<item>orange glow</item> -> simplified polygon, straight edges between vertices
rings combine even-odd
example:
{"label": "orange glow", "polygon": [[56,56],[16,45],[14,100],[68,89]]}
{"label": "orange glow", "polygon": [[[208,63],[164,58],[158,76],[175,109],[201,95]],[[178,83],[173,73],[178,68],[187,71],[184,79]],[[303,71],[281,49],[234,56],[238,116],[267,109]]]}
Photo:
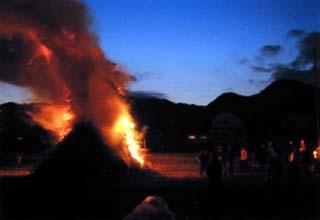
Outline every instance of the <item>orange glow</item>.
{"label": "orange glow", "polygon": [[318,159],[316,160],[320,159],[320,147],[317,147],[313,152],[314,159]]}
{"label": "orange glow", "polygon": [[315,149],[313,152],[314,159],[317,159],[318,155],[317,157],[317,151]]}
{"label": "orange glow", "polygon": [[69,106],[65,105],[40,105],[36,112],[29,112],[29,114],[32,118],[34,122],[35,122],[47,130],[54,133],[57,138],[57,141],[61,141],[71,130],[73,122],[75,118],[75,116],[71,111]]}
{"label": "orange glow", "polygon": [[294,153],[292,151],[289,156],[289,162],[293,162],[294,160]]}
{"label": "orange glow", "polygon": [[39,43],[39,46],[38,51],[40,55],[44,56],[47,62],[49,62],[52,55],[52,53],[50,49],[43,44]]}
{"label": "orange glow", "polygon": [[[52,56],[52,51],[44,44],[41,41],[37,35],[37,34],[29,30],[28,32],[28,36],[35,42],[37,43],[37,47],[36,54],[34,55],[39,56],[43,56],[45,58],[47,62],[49,62]],[[31,61],[32,62],[33,57],[29,63],[29,65]]]}
{"label": "orange glow", "polygon": [[116,123],[115,127],[115,131],[119,134],[123,136],[123,139],[124,143],[128,149],[127,149],[129,152],[131,157],[134,159],[142,166],[144,165],[144,160],[142,151],[141,146],[141,136],[135,129],[135,125],[130,115],[128,114],[122,114]]}

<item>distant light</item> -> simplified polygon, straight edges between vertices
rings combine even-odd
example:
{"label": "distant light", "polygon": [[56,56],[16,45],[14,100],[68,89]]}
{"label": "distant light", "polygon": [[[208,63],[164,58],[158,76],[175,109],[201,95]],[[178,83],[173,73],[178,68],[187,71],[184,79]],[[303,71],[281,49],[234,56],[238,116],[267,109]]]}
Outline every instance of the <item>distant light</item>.
{"label": "distant light", "polygon": [[200,139],[203,140],[207,140],[207,136],[200,136]]}
{"label": "distant light", "polygon": [[197,138],[196,137],[195,135],[190,135],[188,136],[189,140],[193,140]]}
{"label": "distant light", "polygon": [[315,149],[313,152],[314,159],[317,159],[318,158],[317,151]]}
{"label": "distant light", "polygon": [[320,159],[320,147],[317,147],[313,152],[314,159]]}

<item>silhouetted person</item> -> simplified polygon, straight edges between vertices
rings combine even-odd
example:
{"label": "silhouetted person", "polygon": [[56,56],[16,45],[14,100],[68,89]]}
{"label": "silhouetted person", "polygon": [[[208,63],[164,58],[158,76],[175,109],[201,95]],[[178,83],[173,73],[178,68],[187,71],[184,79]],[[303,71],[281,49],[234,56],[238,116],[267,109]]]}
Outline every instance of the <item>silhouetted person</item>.
{"label": "silhouetted person", "polygon": [[272,186],[277,186],[280,184],[283,174],[283,165],[281,160],[278,154],[274,154],[272,158],[270,158],[268,170],[268,183]]}
{"label": "silhouetted person", "polygon": [[211,160],[210,160],[206,171],[208,180],[209,181],[211,185],[216,186],[220,184],[220,182],[222,175],[222,167],[221,162],[219,159],[217,154],[215,153],[213,153],[212,156]]}
{"label": "silhouetted person", "polygon": [[231,146],[229,154],[230,161],[228,162],[230,162],[229,169],[229,175],[233,175],[234,171],[234,160],[235,158],[234,151]]}
{"label": "silhouetted person", "polygon": [[232,170],[233,170],[232,166],[233,166],[232,150],[231,146],[227,146],[227,147],[223,152],[222,160],[223,172],[223,176],[228,176],[232,174]]}
{"label": "silhouetted person", "polygon": [[264,171],[266,166],[267,160],[268,155],[267,154],[266,146],[263,144],[262,144],[259,149],[258,151],[258,155],[256,156],[258,156],[259,166],[261,171]]}
{"label": "silhouetted person", "polygon": [[274,157],[275,151],[275,149],[273,144],[270,140],[268,143],[267,150],[267,157],[268,163],[270,159]]}
{"label": "silhouetted person", "polygon": [[299,151],[297,147],[292,143],[291,146],[292,147],[290,153],[289,151],[288,160],[288,177],[289,183],[294,185],[298,184],[300,179],[299,164]]}
{"label": "silhouetted person", "polygon": [[209,159],[209,155],[207,151],[202,151],[199,156],[200,166],[200,175],[204,175],[205,172],[210,158]]}
{"label": "silhouetted person", "polygon": [[242,146],[244,147],[241,147],[240,154],[240,170],[242,171],[246,171],[247,169],[247,165],[248,153],[246,147]]}
{"label": "silhouetted person", "polygon": [[314,150],[313,154],[314,160],[314,164],[315,174],[318,176],[320,176],[320,146],[319,146]]}
{"label": "silhouetted person", "polygon": [[219,160],[222,161],[223,157],[224,150],[223,152],[224,149],[223,146],[219,145],[217,146],[216,147],[214,153],[216,153]]}
{"label": "silhouetted person", "polygon": [[22,165],[23,153],[22,153],[18,155],[17,156],[17,167],[20,167]]}
{"label": "silhouetted person", "polygon": [[310,174],[309,171],[311,159],[311,153],[308,148],[307,148],[304,140],[302,139],[300,142],[299,152],[300,160],[300,165],[302,174],[306,176],[307,177],[309,177]]}

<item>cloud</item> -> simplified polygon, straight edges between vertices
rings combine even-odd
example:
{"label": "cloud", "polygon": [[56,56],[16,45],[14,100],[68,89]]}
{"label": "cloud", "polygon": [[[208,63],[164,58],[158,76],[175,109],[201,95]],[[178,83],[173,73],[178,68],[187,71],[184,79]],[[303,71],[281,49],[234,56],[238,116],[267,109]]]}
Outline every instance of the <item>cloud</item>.
{"label": "cloud", "polygon": [[244,65],[250,63],[250,60],[246,58],[242,58],[244,59],[239,60],[239,64]]}
{"label": "cloud", "polygon": [[305,33],[305,31],[300,29],[293,29],[289,31],[288,32],[286,36],[288,38],[301,38]]}
{"label": "cloud", "polygon": [[143,91],[137,90],[139,91],[130,91],[130,96],[137,98],[152,98],[167,99],[167,95],[163,93],[152,91]]}
{"label": "cloud", "polygon": [[311,32],[299,40],[298,44],[297,45],[298,51],[298,55],[296,59],[291,63],[293,67],[298,68],[303,68],[312,63],[315,57],[318,62],[320,59],[320,32]]}
{"label": "cloud", "polygon": [[252,67],[251,65],[251,69],[256,72],[260,72],[269,73],[273,71],[273,68],[265,67],[261,66],[257,66],[253,65]]}
{"label": "cloud", "polygon": [[[280,79],[293,80],[298,81],[314,85],[315,83],[315,77],[312,71],[312,69],[306,70],[300,70],[283,66],[278,68],[277,69],[271,76],[272,80],[282,80]],[[318,73],[318,80],[320,80],[320,76]]]}
{"label": "cloud", "polygon": [[149,78],[157,75],[156,73],[150,72],[138,72],[140,73],[135,73],[134,75],[138,81],[143,80],[147,78]]}
{"label": "cloud", "polygon": [[264,45],[260,50],[261,55],[264,56],[269,57],[274,56],[280,53],[283,49],[280,45]]}
{"label": "cloud", "polygon": [[[306,33],[304,31],[297,29],[293,29],[288,32],[287,37],[296,37],[301,36],[297,43],[298,54],[294,60],[290,64],[272,63],[265,63],[265,56],[273,56],[279,53],[283,48],[279,45],[267,45],[263,46],[260,50],[261,54],[255,58],[255,64],[250,66],[253,71],[255,72],[272,73],[270,80],[272,81],[285,79],[288,80],[294,80],[310,84],[315,84],[315,77],[313,71],[313,62],[315,58],[319,62],[320,60],[320,32],[316,32]],[[267,83],[271,81],[261,82],[257,81],[253,79],[249,79],[249,83],[256,85],[261,85]],[[320,72],[317,76],[320,83]],[[320,64],[319,64],[318,69],[320,69]]]}

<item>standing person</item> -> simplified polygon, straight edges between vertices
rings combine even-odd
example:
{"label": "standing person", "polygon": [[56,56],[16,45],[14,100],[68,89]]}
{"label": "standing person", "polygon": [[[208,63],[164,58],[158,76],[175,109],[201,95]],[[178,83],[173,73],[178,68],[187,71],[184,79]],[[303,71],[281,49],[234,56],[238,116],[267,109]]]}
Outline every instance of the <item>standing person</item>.
{"label": "standing person", "polygon": [[283,163],[284,167],[284,174],[287,178],[288,177],[290,161],[290,156],[294,148],[293,145],[294,142],[291,139],[287,145],[284,145],[285,147],[283,151],[282,157],[281,159]]}
{"label": "standing person", "polygon": [[219,160],[222,161],[224,154],[223,156],[224,152],[224,147],[220,145],[218,145],[217,147],[216,145],[215,153],[216,153]]}
{"label": "standing person", "polygon": [[231,174],[232,170],[231,166],[232,164],[232,150],[230,145],[229,144],[225,150],[224,150],[222,158],[223,174],[223,176],[229,176]]}
{"label": "standing person", "polygon": [[209,155],[207,151],[205,150],[201,152],[198,158],[200,162],[200,176],[203,176],[207,168],[208,163],[210,158],[209,159]]}
{"label": "standing person", "polygon": [[208,180],[212,186],[219,186],[222,174],[222,167],[221,160],[219,160],[219,157],[217,153],[215,151],[212,155],[211,159],[208,165],[206,172]]}
{"label": "standing person", "polygon": [[293,142],[290,142],[291,149],[288,156],[288,175],[289,183],[296,185],[298,183],[299,183],[300,178],[299,167],[299,151],[298,149]]}
{"label": "standing person", "polygon": [[234,157],[235,159],[234,151],[233,147],[230,146],[229,159],[230,157],[229,164],[230,162],[229,169],[229,175],[233,175],[234,171]]}
{"label": "standing person", "polygon": [[23,153],[22,153],[18,155],[17,158],[17,167],[20,167],[22,163],[23,155]]}
{"label": "standing person", "polygon": [[275,151],[273,144],[270,140],[268,143],[267,149],[267,153],[268,161],[272,158],[274,157]]}
{"label": "standing person", "polygon": [[320,176],[320,146],[318,146],[313,152],[314,159],[315,173],[318,176]]}
{"label": "standing person", "polygon": [[300,142],[299,152],[300,154],[300,163],[301,171],[304,176],[309,177],[310,173],[309,171],[311,159],[311,153],[308,148],[307,148],[304,140],[302,139]]}
{"label": "standing person", "polygon": [[287,153],[288,157],[288,161],[290,162],[297,158],[294,157],[298,157],[298,153],[295,146],[293,141],[291,140],[289,143],[288,151]]}
{"label": "standing person", "polygon": [[242,148],[241,146],[240,155],[240,167],[241,171],[246,171],[247,167],[247,160],[248,154],[247,150],[245,146],[243,146]]}
{"label": "standing person", "polygon": [[259,167],[261,171],[265,171],[267,159],[267,152],[266,147],[263,143],[260,147],[260,149],[258,151],[258,156],[257,154],[259,162]]}
{"label": "standing person", "polygon": [[274,158],[275,152],[275,148],[272,141],[269,141],[267,145],[267,168],[268,170],[272,159]]}
{"label": "standing person", "polygon": [[283,174],[283,167],[281,159],[279,154],[275,153],[270,159],[268,169],[268,176],[267,174],[268,179],[268,183],[272,186],[277,186],[280,184]]}

